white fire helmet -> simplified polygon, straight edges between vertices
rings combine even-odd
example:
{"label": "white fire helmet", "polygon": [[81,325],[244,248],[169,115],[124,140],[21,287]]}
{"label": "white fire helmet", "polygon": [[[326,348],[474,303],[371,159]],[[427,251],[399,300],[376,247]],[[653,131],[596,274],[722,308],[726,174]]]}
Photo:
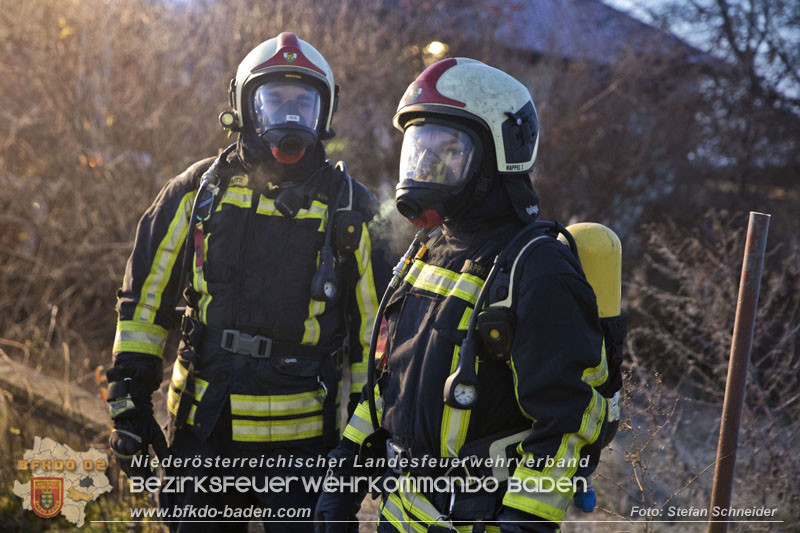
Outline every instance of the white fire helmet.
{"label": "white fire helmet", "polygon": [[326,60],[313,46],[289,32],[283,32],[278,36],[265,41],[249,52],[238,67],[235,79],[231,80],[230,93],[231,110],[223,112],[220,116],[220,122],[228,129],[239,131],[252,127],[260,136],[263,132],[259,129],[268,127],[276,119],[261,108],[270,98],[277,99],[276,91],[269,88],[279,85],[308,93],[308,113],[312,115],[309,121],[302,112],[287,112],[288,121],[306,126],[315,132],[315,139],[326,139],[332,137],[331,122],[336,107],[337,93],[332,71]]}
{"label": "white fire helmet", "polygon": [[438,115],[445,119],[447,115],[475,121],[487,128],[493,141],[497,170],[501,173],[521,173],[531,171],[537,154],[539,134],[538,119],[532,98],[527,88],[513,77],[479,61],[467,58],[449,58],[437,62],[430,66],[409,86],[399,104],[393,122],[394,126],[402,132],[413,123],[413,118]]}

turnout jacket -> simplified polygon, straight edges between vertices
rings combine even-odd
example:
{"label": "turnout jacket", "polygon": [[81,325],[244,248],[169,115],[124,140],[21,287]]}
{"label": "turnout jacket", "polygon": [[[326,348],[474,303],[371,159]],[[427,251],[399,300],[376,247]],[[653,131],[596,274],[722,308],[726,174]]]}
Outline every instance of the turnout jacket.
{"label": "turnout jacket", "polygon": [[[521,520],[545,520],[560,523],[575,491],[537,492],[535,485],[544,479],[572,478],[578,468],[578,459],[597,446],[607,419],[607,401],[600,392],[608,376],[606,357],[594,293],[568,247],[550,237],[521,257],[513,286],[514,335],[511,356],[507,362],[483,359],[477,363],[479,399],[473,410],[454,409],[443,402],[444,382],[457,367],[459,350],[480,289],[494,258],[521,227],[509,224],[488,232],[468,234],[449,230],[445,224],[443,233],[431,243],[425,256],[416,258],[403,282],[387,304],[385,315],[388,332],[383,373],[375,386],[381,424],[410,458],[484,456],[490,443],[507,437],[504,446],[510,455],[525,462],[508,471],[510,487],[515,477],[524,489],[513,491],[501,489],[489,514],[460,517],[489,520],[507,512]],[[404,489],[384,496],[380,520],[392,523],[400,531],[406,531],[405,521],[431,525],[439,514],[448,514],[437,494],[419,494]],[[343,446],[356,449],[373,430],[367,402],[362,400],[345,430]]]}
{"label": "turnout jacket", "polygon": [[[271,184],[269,174],[247,172],[235,154],[220,169],[220,178],[228,183],[214,201],[214,209],[200,236],[195,235],[195,253],[187,278],[192,284],[187,293],[193,316],[202,326],[200,336],[180,346],[167,397],[167,407],[173,417],[177,414],[180,396],[191,380],[193,403],[185,423],[200,437],[208,437],[223,408],[230,408],[232,440],[274,447],[321,437],[323,430],[322,404],[331,383],[322,388],[324,355],[341,351],[348,345],[352,392],[360,391],[366,379],[366,363],[362,356],[367,352],[376,305],[371,256],[371,241],[366,225],[374,212],[374,197],[353,179],[351,192],[346,184],[339,207],[352,209],[364,215],[357,247],[338,258],[339,297],[332,304],[311,299],[310,284],[318,264],[327,226],[332,223],[327,208],[346,177],[320,158],[317,170],[291,183],[305,183],[305,202],[293,218],[283,216],[274,203],[280,188]],[[118,322],[113,350],[115,363],[156,379],[153,390],[161,379],[161,360],[168,331],[172,326],[183,255],[191,211],[201,174],[213,163],[211,158],[198,162],[167,183],[141,219],[118,298]],[[272,352],[267,358],[221,350],[219,332],[228,329],[272,339]],[[187,380],[191,368],[195,379]]]}

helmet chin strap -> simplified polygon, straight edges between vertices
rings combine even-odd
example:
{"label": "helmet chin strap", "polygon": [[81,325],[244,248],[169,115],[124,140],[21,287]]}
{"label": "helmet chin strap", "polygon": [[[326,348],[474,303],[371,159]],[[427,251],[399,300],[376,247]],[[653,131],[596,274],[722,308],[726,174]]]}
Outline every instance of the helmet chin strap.
{"label": "helmet chin strap", "polygon": [[273,156],[279,163],[286,164],[293,164],[297,162],[302,158],[305,153],[306,149],[304,148],[297,153],[290,155],[283,152],[277,147],[272,147],[271,152]]}

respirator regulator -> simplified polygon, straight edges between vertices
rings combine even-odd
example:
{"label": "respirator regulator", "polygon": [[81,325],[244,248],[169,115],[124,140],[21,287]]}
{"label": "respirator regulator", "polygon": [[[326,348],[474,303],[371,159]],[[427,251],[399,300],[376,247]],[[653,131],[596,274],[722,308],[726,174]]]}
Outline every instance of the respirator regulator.
{"label": "respirator regulator", "polygon": [[300,160],[307,149],[315,144],[321,115],[322,101],[319,90],[312,85],[301,81],[292,81],[284,79],[267,82],[259,86],[252,92],[251,109],[255,131],[259,137],[268,147],[277,161],[284,164],[291,164]]}

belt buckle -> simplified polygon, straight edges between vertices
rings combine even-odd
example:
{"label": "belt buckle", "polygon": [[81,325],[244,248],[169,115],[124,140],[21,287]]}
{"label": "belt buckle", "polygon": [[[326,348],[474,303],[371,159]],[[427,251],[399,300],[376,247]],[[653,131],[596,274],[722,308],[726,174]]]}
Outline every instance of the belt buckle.
{"label": "belt buckle", "polygon": [[256,358],[269,358],[271,353],[272,343],[272,339],[259,335],[250,337],[246,340],[249,342],[249,355]]}
{"label": "belt buckle", "polygon": [[227,329],[223,331],[221,342],[221,347],[226,350],[234,353],[238,353],[240,336],[240,332],[237,330]]}
{"label": "belt buckle", "polygon": [[254,336],[242,333],[237,330],[227,329],[223,331],[221,342],[221,347],[226,350],[235,353],[249,355],[256,358],[270,358],[273,339],[258,335]]}
{"label": "belt buckle", "polygon": [[402,475],[404,472],[402,464],[406,462],[408,457],[406,450],[405,450],[391,440],[386,440],[387,456],[387,463],[394,466],[389,467],[395,474]]}

